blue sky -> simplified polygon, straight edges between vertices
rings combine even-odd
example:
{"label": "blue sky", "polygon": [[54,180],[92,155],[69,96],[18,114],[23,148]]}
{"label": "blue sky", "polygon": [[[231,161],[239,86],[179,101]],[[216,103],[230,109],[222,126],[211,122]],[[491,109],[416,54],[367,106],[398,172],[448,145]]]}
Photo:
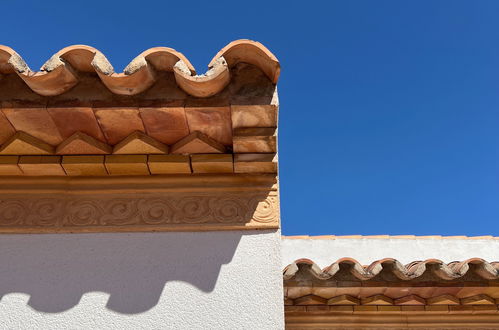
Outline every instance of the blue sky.
{"label": "blue sky", "polygon": [[0,43],[11,47],[21,54],[32,68],[39,68],[55,51],[72,44],[88,44],[100,49],[120,72],[139,52],[154,46],[168,46],[184,53],[201,73],[218,50],[234,39],[249,38],[264,43],[281,61],[279,151],[283,232],[287,235],[308,234],[384,234],[499,235],[499,1],[285,1],[200,1],[194,4],[183,1],[123,1],[2,2],[2,25]]}

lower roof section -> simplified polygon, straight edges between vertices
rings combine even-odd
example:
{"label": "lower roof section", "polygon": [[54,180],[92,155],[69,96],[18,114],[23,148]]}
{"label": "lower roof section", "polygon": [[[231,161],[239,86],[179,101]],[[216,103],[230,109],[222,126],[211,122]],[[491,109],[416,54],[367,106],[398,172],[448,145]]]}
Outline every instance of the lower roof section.
{"label": "lower roof section", "polygon": [[417,237],[413,236],[345,237],[303,237],[283,238],[282,242],[285,320],[287,329],[365,329],[410,328],[441,329],[445,328],[464,329],[476,328],[485,329],[497,329],[499,322],[499,285],[498,240],[492,237]]}

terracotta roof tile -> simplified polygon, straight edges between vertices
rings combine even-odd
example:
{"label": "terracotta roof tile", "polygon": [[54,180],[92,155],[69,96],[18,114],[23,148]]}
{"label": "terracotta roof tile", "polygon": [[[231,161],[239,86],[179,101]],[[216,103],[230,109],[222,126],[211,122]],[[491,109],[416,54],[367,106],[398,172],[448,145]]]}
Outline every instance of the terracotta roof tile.
{"label": "terracotta roof tile", "polygon": [[230,77],[230,69],[242,62],[251,64],[261,69],[273,83],[277,83],[280,71],[280,66],[278,61],[272,53],[260,43],[249,40],[237,40],[224,47],[213,59],[209,65],[210,70],[206,74],[197,76],[192,65],[184,55],[170,48],[162,47],[151,48],[143,52],[130,62],[122,73],[116,73],[112,65],[102,53],[93,47],[82,45],[69,46],[59,51],[50,58],[37,73],[32,71],[20,56],[12,48],[5,46],[0,46],[0,73],[15,73],[36,93],[46,96],[52,96],[61,94],[69,90],[80,82],[77,72],[97,73],[103,84],[113,93],[123,95],[135,95],[145,91],[154,84],[158,76],[156,72],[173,72],[177,83],[185,92],[197,97],[206,97],[219,93],[228,84]]}
{"label": "terracotta roof tile", "polygon": [[56,146],[61,143],[63,139],[56,125],[46,109],[44,108],[4,108],[2,111],[14,128],[18,131],[22,131],[51,145]]}
{"label": "terracotta roof tile", "polygon": [[285,280],[289,280],[294,278],[299,274],[304,274],[309,275],[319,280],[327,280],[334,279],[341,269],[348,268],[351,279],[363,281],[371,280],[383,271],[389,272],[396,278],[400,280],[407,281],[422,277],[426,272],[430,272],[435,276],[443,280],[453,280],[461,278],[466,275],[471,271],[482,279],[491,280],[499,280],[499,262],[488,262],[479,258],[474,258],[456,262],[452,262],[447,264],[437,259],[429,259],[422,261],[415,261],[406,265],[402,265],[399,261],[391,258],[387,258],[375,261],[366,267],[362,265],[354,259],[350,258],[342,258],[323,269],[309,259],[300,259],[285,267],[283,274]]}
{"label": "terracotta roof tile", "polygon": [[136,108],[121,108],[117,109],[113,108],[95,108],[95,114],[107,140],[110,145],[115,145],[136,131],[144,132],[144,128],[143,123],[139,115],[139,110]]}
{"label": "terracotta roof tile", "polygon": [[59,107],[53,107],[51,108],[47,108],[47,110],[58,129],[63,139],[67,139],[76,132],[81,132],[93,137],[102,142],[106,142],[104,135],[101,130],[91,107],[73,107],[69,108]]}
{"label": "terracotta roof tile", "polygon": [[157,108],[151,107],[147,107],[139,108],[141,118],[142,118],[147,134],[159,141],[166,144],[171,145],[177,142],[189,134],[189,128],[187,124],[184,107],[161,107]]}

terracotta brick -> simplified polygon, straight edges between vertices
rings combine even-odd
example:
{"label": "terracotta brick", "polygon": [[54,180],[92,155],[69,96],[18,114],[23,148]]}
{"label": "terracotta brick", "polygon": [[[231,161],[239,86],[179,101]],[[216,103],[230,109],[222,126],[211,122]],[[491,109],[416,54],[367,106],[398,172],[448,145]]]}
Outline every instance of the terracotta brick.
{"label": "terracotta brick", "polygon": [[360,304],[360,300],[358,298],[348,295],[339,295],[341,296],[334,297],[328,300],[328,305],[358,305]]}
{"label": "terracotta brick", "polygon": [[186,107],[185,110],[188,124],[190,132],[199,131],[220,143],[228,146],[232,145],[232,129],[230,113],[230,107],[220,107],[192,108]]}
{"label": "terracotta brick", "polygon": [[228,154],[202,154],[198,155],[191,155],[191,164],[193,173],[233,173],[233,164],[232,155]]}
{"label": "terracotta brick", "polygon": [[292,299],[300,298],[301,297],[307,295],[312,294],[312,288],[307,286],[294,286],[292,287],[288,287],[287,290],[287,296]]}
{"label": "terracotta brick", "polygon": [[19,160],[19,156],[0,156],[0,176],[7,175],[23,175],[22,171],[18,165]]}
{"label": "terracotta brick", "polygon": [[338,306],[329,306],[329,308],[330,312],[334,313],[351,314],[353,313],[354,307],[355,306],[336,305]]}
{"label": "terracotta brick", "polygon": [[100,126],[105,136],[107,141],[110,145],[114,145],[118,143],[134,132],[139,131],[144,132],[145,130],[142,121],[140,117],[138,108],[96,108],[94,111]]}
{"label": "terracotta brick", "polygon": [[21,156],[19,160],[19,166],[25,175],[34,176],[65,176],[66,174],[61,165],[61,156]]}
{"label": "terracotta brick", "polygon": [[97,120],[91,107],[74,107],[62,108],[56,107],[58,108],[47,108],[47,110],[58,129],[63,139],[67,139],[68,138],[77,132],[81,132],[101,142],[106,142],[105,138],[98,124]]}
{"label": "terracotta brick", "polygon": [[200,132],[196,131],[187,136],[179,141],[173,145],[171,149],[171,153],[178,154],[187,154],[210,153],[225,153],[225,146],[212,139],[204,134]]}
{"label": "terracotta brick", "polygon": [[12,108],[2,110],[9,121],[17,131],[22,131],[52,146],[56,146],[63,141],[63,139],[57,127],[48,112],[45,108]]}
{"label": "terracotta brick", "polygon": [[453,296],[447,295],[440,295],[442,296],[432,297],[427,299],[427,304],[432,305],[456,305],[460,304],[460,303],[459,299]]}
{"label": "terracotta brick", "polygon": [[46,155],[54,153],[54,148],[50,145],[40,140],[25,133],[20,131],[18,132],[5,142],[0,149],[0,154],[7,155]]}
{"label": "terracotta brick", "polygon": [[0,145],[9,139],[11,136],[15,134],[15,129],[7,119],[4,114],[0,111]]}
{"label": "terracotta brick", "polygon": [[150,137],[139,131],[136,131],[121,141],[114,147],[113,152],[115,154],[164,154],[168,153],[168,147],[162,143]]}
{"label": "terracotta brick", "polygon": [[316,295],[307,295],[302,297],[294,299],[294,304],[297,305],[326,305],[328,300],[324,298]]}
{"label": "terracotta brick", "polygon": [[63,156],[62,161],[62,165],[67,175],[72,176],[103,176],[108,174],[105,167],[104,162],[104,156],[102,155],[98,156],[94,155],[93,156],[87,155],[89,156]]}
{"label": "terracotta brick", "polygon": [[377,295],[372,296],[362,299],[361,301],[363,305],[392,305],[394,300],[386,296],[379,294]]}
{"label": "terracotta brick", "polygon": [[148,164],[151,174],[183,174],[181,173],[191,174],[190,157],[185,155],[148,155]]}
{"label": "terracotta brick", "polygon": [[426,303],[425,299],[422,298],[416,295],[410,295],[403,297],[399,298],[394,301],[394,304],[399,305],[425,305]]}
{"label": "terracotta brick", "polygon": [[462,305],[495,305],[495,299],[488,296],[484,294],[481,294],[473,296],[460,299]]}
{"label": "terracotta brick", "polygon": [[162,108],[140,108],[139,111],[145,127],[145,129],[148,135],[163,143],[170,145],[175,143],[189,134],[189,126],[188,128],[184,107],[164,107]]}
{"label": "terracotta brick", "polygon": [[77,132],[64,141],[57,147],[56,152],[58,154],[74,155],[103,154],[109,154],[112,152],[112,148],[108,145],[92,137],[81,132]]}
{"label": "terracotta brick", "polygon": [[400,313],[401,311],[401,306],[377,306],[378,311],[381,312],[387,312]]}
{"label": "terracotta brick", "polygon": [[277,155],[273,154],[234,154],[234,173],[277,173]]}
{"label": "terracotta brick", "polygon": [[242,128],[234,130],[233,143],[233,149],[234,153],[274,153],[277,151],[276,134],[276,130],[273,128]]}
{"label": "terracotta brick", "polygon": [[277,127],[277,107],[268,105],[231,105],[231,109],[232,125],[233,128],[248,127]]}
{"label": "terracotta brick", "polygon": [[400,306],[402,312],[425,312],[425,306],[421,305],[418,306],[414,305],[404,305]]}
{"label": "terracotta brick", "polygon": [[447,305],[427,305],[423,307],[425,307],[425,311],[428,312],[444,313],[448,313],[449,311],[449,306]]}
{"label": "terracotta brick", "polygon": [[110,175],[149,175],[150,173],[147,164],[147,155],[105,155],[105,164],[107,171]]}
{"label": "terracotta brick", "polygon": [[313,306],[314,305],[310,306],[306,306],[306,311],[310,313],[328,313],[329,311],[329,306],[325,305],[317,305]]}

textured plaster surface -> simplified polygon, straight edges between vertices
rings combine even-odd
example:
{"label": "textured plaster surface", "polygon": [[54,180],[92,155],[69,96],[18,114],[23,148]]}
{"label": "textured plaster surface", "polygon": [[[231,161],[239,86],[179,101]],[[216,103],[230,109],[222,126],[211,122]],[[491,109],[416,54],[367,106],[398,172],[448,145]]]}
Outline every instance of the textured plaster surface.
{"label": "textured plaster surface", "polygon": [[243,231],[184,233],[71,234],[45,235],[1,235],[0,240],[0,329],[26,328],[63,329],[283,329],[282,273],[280,257],[280,232],[273,230],[263,231]]}
{"label": "textured plaster surface", "polygon": [[387,258],[394,258],[405,264],[415,261],[433,258],[439,259],[445,262],[459,261],[474,257],[478,257],[490,261],[499,261],[499,240],[483,239],[434,239],[430,238],[422,239],[376,239],[372,238],[354,239],[282,239],[282,259],[283,267],[298,259],[304,258],[311,259],[322,268],[328,266],[339,258],[348,257],[354,258],[362,264],[367,265],[376,260]]}

